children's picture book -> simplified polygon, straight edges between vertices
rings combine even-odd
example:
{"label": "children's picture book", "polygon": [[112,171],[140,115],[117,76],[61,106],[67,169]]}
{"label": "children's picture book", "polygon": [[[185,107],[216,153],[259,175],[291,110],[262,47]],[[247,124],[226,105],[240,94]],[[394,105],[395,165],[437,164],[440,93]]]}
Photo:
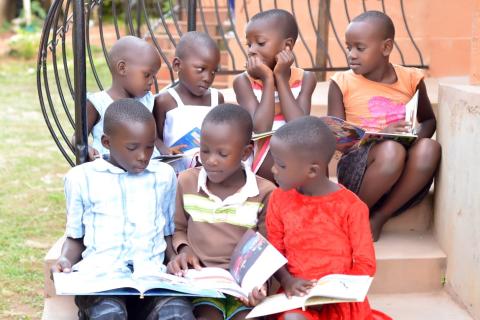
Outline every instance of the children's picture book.
{"label": "children's picture book", "polygon": [[270,130],[272,131],[268,131],[259,133],[253,133],[252,136],[251,141],[255,141],[268,137],[272,136],[275,132],[277,130]]}
{"label": "children's picture book", "polygon": [[119,271],[99,273],[93,274],[89,272],[74,271],[69,273],[53,273],[54,282],[57,295],[129,295],[152,296],[188,296],[215,297],[220,298],[225,296],[217,290],[200,288],[190,281],[184,278],[161,272],[138,276],[131,272],[123,272]]}
{"label": "children's picture book", "polygon": [[409,102],[406,103],[405,108],[405,121],[412,124],[408,133],[393,133],[371,132],[357,126],[337,117],[329,116],[320,117],[330,128],[337,140],[337,150],[344,152],[357,145],[360,146],[369,143],[373,141],[392,140],[396,141],[408,147],[417,139],[416,131],[418,126],[417,116],[418,100],[418,89],[417,91]]}
{"label": "children's picture book", "polygon": [[170,146],[173,147],[182,145],[186,145],[180,150],[185,153],[186,153],[191,150],[196,149],[200,147],[200,129],[197,127],[195,127],[179,139],[174,143]]}
{"label": "children's picture book", "polygon": [[332,274],[323,277],[317,281],[316,285],[312,288],[308,294],[302,297],[298,296],[294,296],[289,299],[284,293],[269,296],[259,304],[248,314],[246,318],[254,318],[300,308],[304,309],[309,306],[335,303],[354,302],[363,302],[365,299],[373,278],[369,276],[336,274]]}
{"label": "children's picture book", "polygon": [[248,297],[249,293],[256,287],[260,287],[280,268],[287,263],[287,259],[260,234],[250,229],[244,235],[233,252],[228,270],[211,267],[203,268],[199,270],[189,269],[186,274],[186,278],[194,281],[195,285],[207,289],[214,289],[226,294],[238,297]]}

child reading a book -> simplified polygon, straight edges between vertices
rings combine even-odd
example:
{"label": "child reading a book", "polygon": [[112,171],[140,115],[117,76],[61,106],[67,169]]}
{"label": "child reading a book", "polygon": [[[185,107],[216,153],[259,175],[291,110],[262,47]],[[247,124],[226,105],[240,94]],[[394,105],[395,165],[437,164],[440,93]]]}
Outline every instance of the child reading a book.
{"label": "child reading a book", "polygon": [[[166,271],[163,257],[173,251],[168,250],[172,240],[164,239],[172,236],[174,229],[173,217],[176,182],[175,173],[169,165],[159,162],[150,162],[156,136],[154,118],[147,108],[139,102],[132,99],[120,99],[112,103],[105,112],[102,145],[111,152],[106,160],[102,158],[72,168],[65,177],[65,190],[67,210],[66,239],[60,256],[54,267],[54,272],[68,272],[75,271],[92,274],[92,277],[132,271],[138,275]],[[136,296],[75,296],[75,301],[80,311],[81,319],[124,319],[137,317],[141,319],[194,319],[190,302],[184,298],[162,297],[147,297],[140,299]]]}
{"label": "child reading a book", "polygon": [[[298,117],[310,114],[311,99],[316,83],[315,74],[292,66],[294,62],[293,48],[298,35],[298,27],[294,17],[288,11],[277,9],[272,9],[254,15],[246,26],[246,37],[248,49],[248,58],[245,72],[236,77],[233,85],[238,103],[249,112],[253,120],[254,132],[259,133],[276,129],[285,123]],[[253,171],[261,176],[273,181],[273,177],[271,171],[272,161],[269,151],[269,137],[256,141],[252,166]]]}
{"label": "child reading a book", "polygon": [[[87,126],[88,134],[92,133],[93,139],[92,143],[88,149],[88,154],[89,160],[93,160],[109,152],[102,144],[101,139],[104,132],[104,115],[107,108],[113,101],[124,98],[133,98],[141,102],[151,112],[154,106],[154,97],[150,91],[155,76],[161,65],[161,60],[159,54],[155,48],[144,40],[133,36],[124,36],[115,42],[108,54],[108,60],[112,78],[112,84],[110,88],[106,90],[94,93],[87,93]],[[158,150],[155,150],[153,156],[159,155]],[[73,137],[73,144],[75,144]]]}
{"label": "child reading a book", "polygon": [[[217,267],[227,269],[234,249],[237,244],[248,229],[255,229],[264,232],[264,216],[269,195],[275,186],[269,181],[257,176],[243,163],[250,155],[252,148],[250,142],[252,131],[252,121],[248,112],[236,105],[224,104],[212,109],[204,119],[201,130],[200,157],[203,167],[192,168],[181,173],[178,178],[175,220],[175,232],[173,236],[173,245],[177,255],[168,265],[168,271],[181,276],[188,268]],[[194,299],[194,313],[198,319],[244,319],[251,305],[255,304],[265,296],[265,287],[252,292],[249,300],[238,301],[229,295],[226,299]]]}
{"label": "child reading a book", "polygon": [[420,126],[416,133],[418,138],[414,144],[407,149],[399,143],[391,140],[366,145],[359,148],[353,148],[344,154],[339,162],[337,172],[339,182],[354,192],[369,206],[371,229],[374,241],[378,240],[383,226],[389,218],[407,209],[420,201],[428,192],[440,160],[441,150],[440,144],[431,139],[436,127],[436,120],[427,93],[422,74],[419,70],[396,65],[389,63],[389,57],[393,49],[395,29],[392,20],[382,12],[368,10],[351,21],[345,34],[350,70],[335,74],[330,84],[328,100],[328,115],[335,116],[373,132],[404,133],[410,130],[412,124],[405,122],[405,105],[418,90],[418,105],[417,118]]}
{"label": "child reading a book", "polygon": [[[157,133],[160,139],[162,154],[175,154],[184,152],[197,147],[187,144],[188,136],[195,129],[199,131],[206,114],[215,106],[224,101],[223,95],[216,89],[211,87],[219,66],[220,52],[215,42],[205,33],[192,31],[184,34],[177,45],[172,65],[178,76],[178,82],[172,87],[157,96],[154,110],[157,126]],[[179,172],[196,165],[192,156],[173,162],[174,169]],[[187,135],[186,140],[180,140]]]}
{"label": "child reading a book", "polygon": [[[317,117],[306,116],[292,121],[278,129],[271,139],[271,151],[274,162],[272,171],[279,188],[273,191],[269,201],[266,219],[267,238],[288,260],[287,266],[282,268],[275,274],[287,296],[304,296],[315,284],[316,280],[328,274],[374,275],[376,266],[373,244],[369,228],[368,207],[352,192],[329,180],[325,172],[335,150],[335,139],[328,127]],[[320,308],[309,308],[305,311],[294,310],[278,315],[278,319],[323,319],[327,320],[344,319],[372,319],[372,311],[367,300],[361,303],[344,303],[324,305]],[[379,312],[379,319],[390,319]]]}

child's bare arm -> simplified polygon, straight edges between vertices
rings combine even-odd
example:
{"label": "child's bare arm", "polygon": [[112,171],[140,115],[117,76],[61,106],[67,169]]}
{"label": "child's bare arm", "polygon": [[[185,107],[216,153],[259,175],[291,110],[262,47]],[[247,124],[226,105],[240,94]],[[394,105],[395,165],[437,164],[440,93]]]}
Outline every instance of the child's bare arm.
{"label": "child's bare arm", "polygon": [[287,297],[296,296],[303,296],[307,294],[311,288],[315,285],[315,281],[298,278],[292,276],[285,266],[281,267],[275,274],[275,276],[280,283],[285,292]]}
{"label": "child's bare arm", "polygon": [[218,102],[219,104],[223,104],[224,102],[224,97],[222,93],[220,92],[218,92]]}
{"label": "child's bare arm", "polygon": [[275,82],[279,96],[279,98],[281,109],[286,121],[290,121],[296,118],[310,114],[311,106],[311,98],[316,85],[316,79],[314,74],[310,72],[304,71],[301,90],[296,100],[293,95],[289,86],[290,72],[290,68],[294,61],[293,54],[288,47],[277,55],[277,62],[274,71]]}
{"label": "child's bare arm", "polygon": [[83,238],[75,239],[67,237],[62,247],[61,254],[54,265],[51,270],[53,272],[71,272],[72,266],[81,260],[81,255],[85,248],[83,242]]}
{"label": "child's bare arm", "polygon": [[[86,103],[87,117],[87,138],[91,132],[94,125],[98,122],[99,118],[99,114],[98,112],[93,105],[88,99]],[[90,146],[88,146],[88,156],[90,161],[92,161],[96,158],[100,156],[99,151]],[[71,141],[74,146],[75,146],[76,142],[75,133],[72,137]]]}
{"label": "child's bare arm", "polygon": [[163,132],[167,108],[168,101],[167,92],[162,94],[158,95],[155,99],[154,107],[152,112],[155,119],[157,131],[157,137],[155,143],[155,145],[161,154],[169,154],[171,153],[168,147],[164,144],[163,139]]}
{"label": "child's bare arm", "polygon": [[418,106],[417,113],[417,117],[418,121],[421,125],[420,129],[417,133],[419,138],[430,138],[434,133],[436,129],[436,120],[427,92],[425,84],[422,79],[417,87],[419,91]]}
{"label": "child's bare arm", "polygon": [[369,210],[366,204],[360,201],[358,201],[347,209],[349,213],[347,222],[348,228],[348,235],[352,248],[352,268],[349,273],[355,275],[368,275],[372,276],[375,274],[376,266],[375,256],[369,219]]}
{"label": "child's bare arm", "polygon": [[[258,60],[251,57],[249,60],[248,68],[247,70],[252,77],[258,76],[263,84],[262,97],[259,103],[251,87],[251,84],[248,78],[244,73],[235,78],[233,85],[238,104],[249,112],[253,120],[253,130],[256,132],[263,132],[271,130],[275,114],[275,109],[274,90],[275,92],[273,74],[269,68]],[[262,70],[261,72],[255,71],[258,69]]]}
{"label": "child's bare arm", "polygon": [[340,89],[336,83],[334,81],[330,81],[328,95],[328,110],[327,114],[330,116],[334,116],[343,119],[345,119],[345,110],[343,100],[343,95]]}

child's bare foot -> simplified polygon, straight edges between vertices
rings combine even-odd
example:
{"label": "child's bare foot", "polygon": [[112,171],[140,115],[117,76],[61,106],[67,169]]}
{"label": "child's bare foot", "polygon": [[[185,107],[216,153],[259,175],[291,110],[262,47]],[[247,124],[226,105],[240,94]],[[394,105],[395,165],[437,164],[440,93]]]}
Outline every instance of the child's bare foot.
{"label": "child's bare foot", "polygon": [[378,241],[379,238],[384,225],[388,220],[389,218],[388,216],[386,217],[383,215],[377,212],[378,213],[373,213],[370,219],[370,224],[372,236],[374,242]]}

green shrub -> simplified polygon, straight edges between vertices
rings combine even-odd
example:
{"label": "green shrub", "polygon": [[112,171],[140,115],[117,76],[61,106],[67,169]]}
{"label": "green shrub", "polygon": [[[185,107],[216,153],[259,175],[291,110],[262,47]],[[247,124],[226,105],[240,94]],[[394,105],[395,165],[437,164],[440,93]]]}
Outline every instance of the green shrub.
{"label": "green shrub", "polygon": [[10,48],[10,52],[8,53],[12,56],[27,59],[31,59],[36,56],[38,51],[39,45],[40,34],[35,32],[35,33],[19,30],[16,34],[9,39],[8,44]]}

